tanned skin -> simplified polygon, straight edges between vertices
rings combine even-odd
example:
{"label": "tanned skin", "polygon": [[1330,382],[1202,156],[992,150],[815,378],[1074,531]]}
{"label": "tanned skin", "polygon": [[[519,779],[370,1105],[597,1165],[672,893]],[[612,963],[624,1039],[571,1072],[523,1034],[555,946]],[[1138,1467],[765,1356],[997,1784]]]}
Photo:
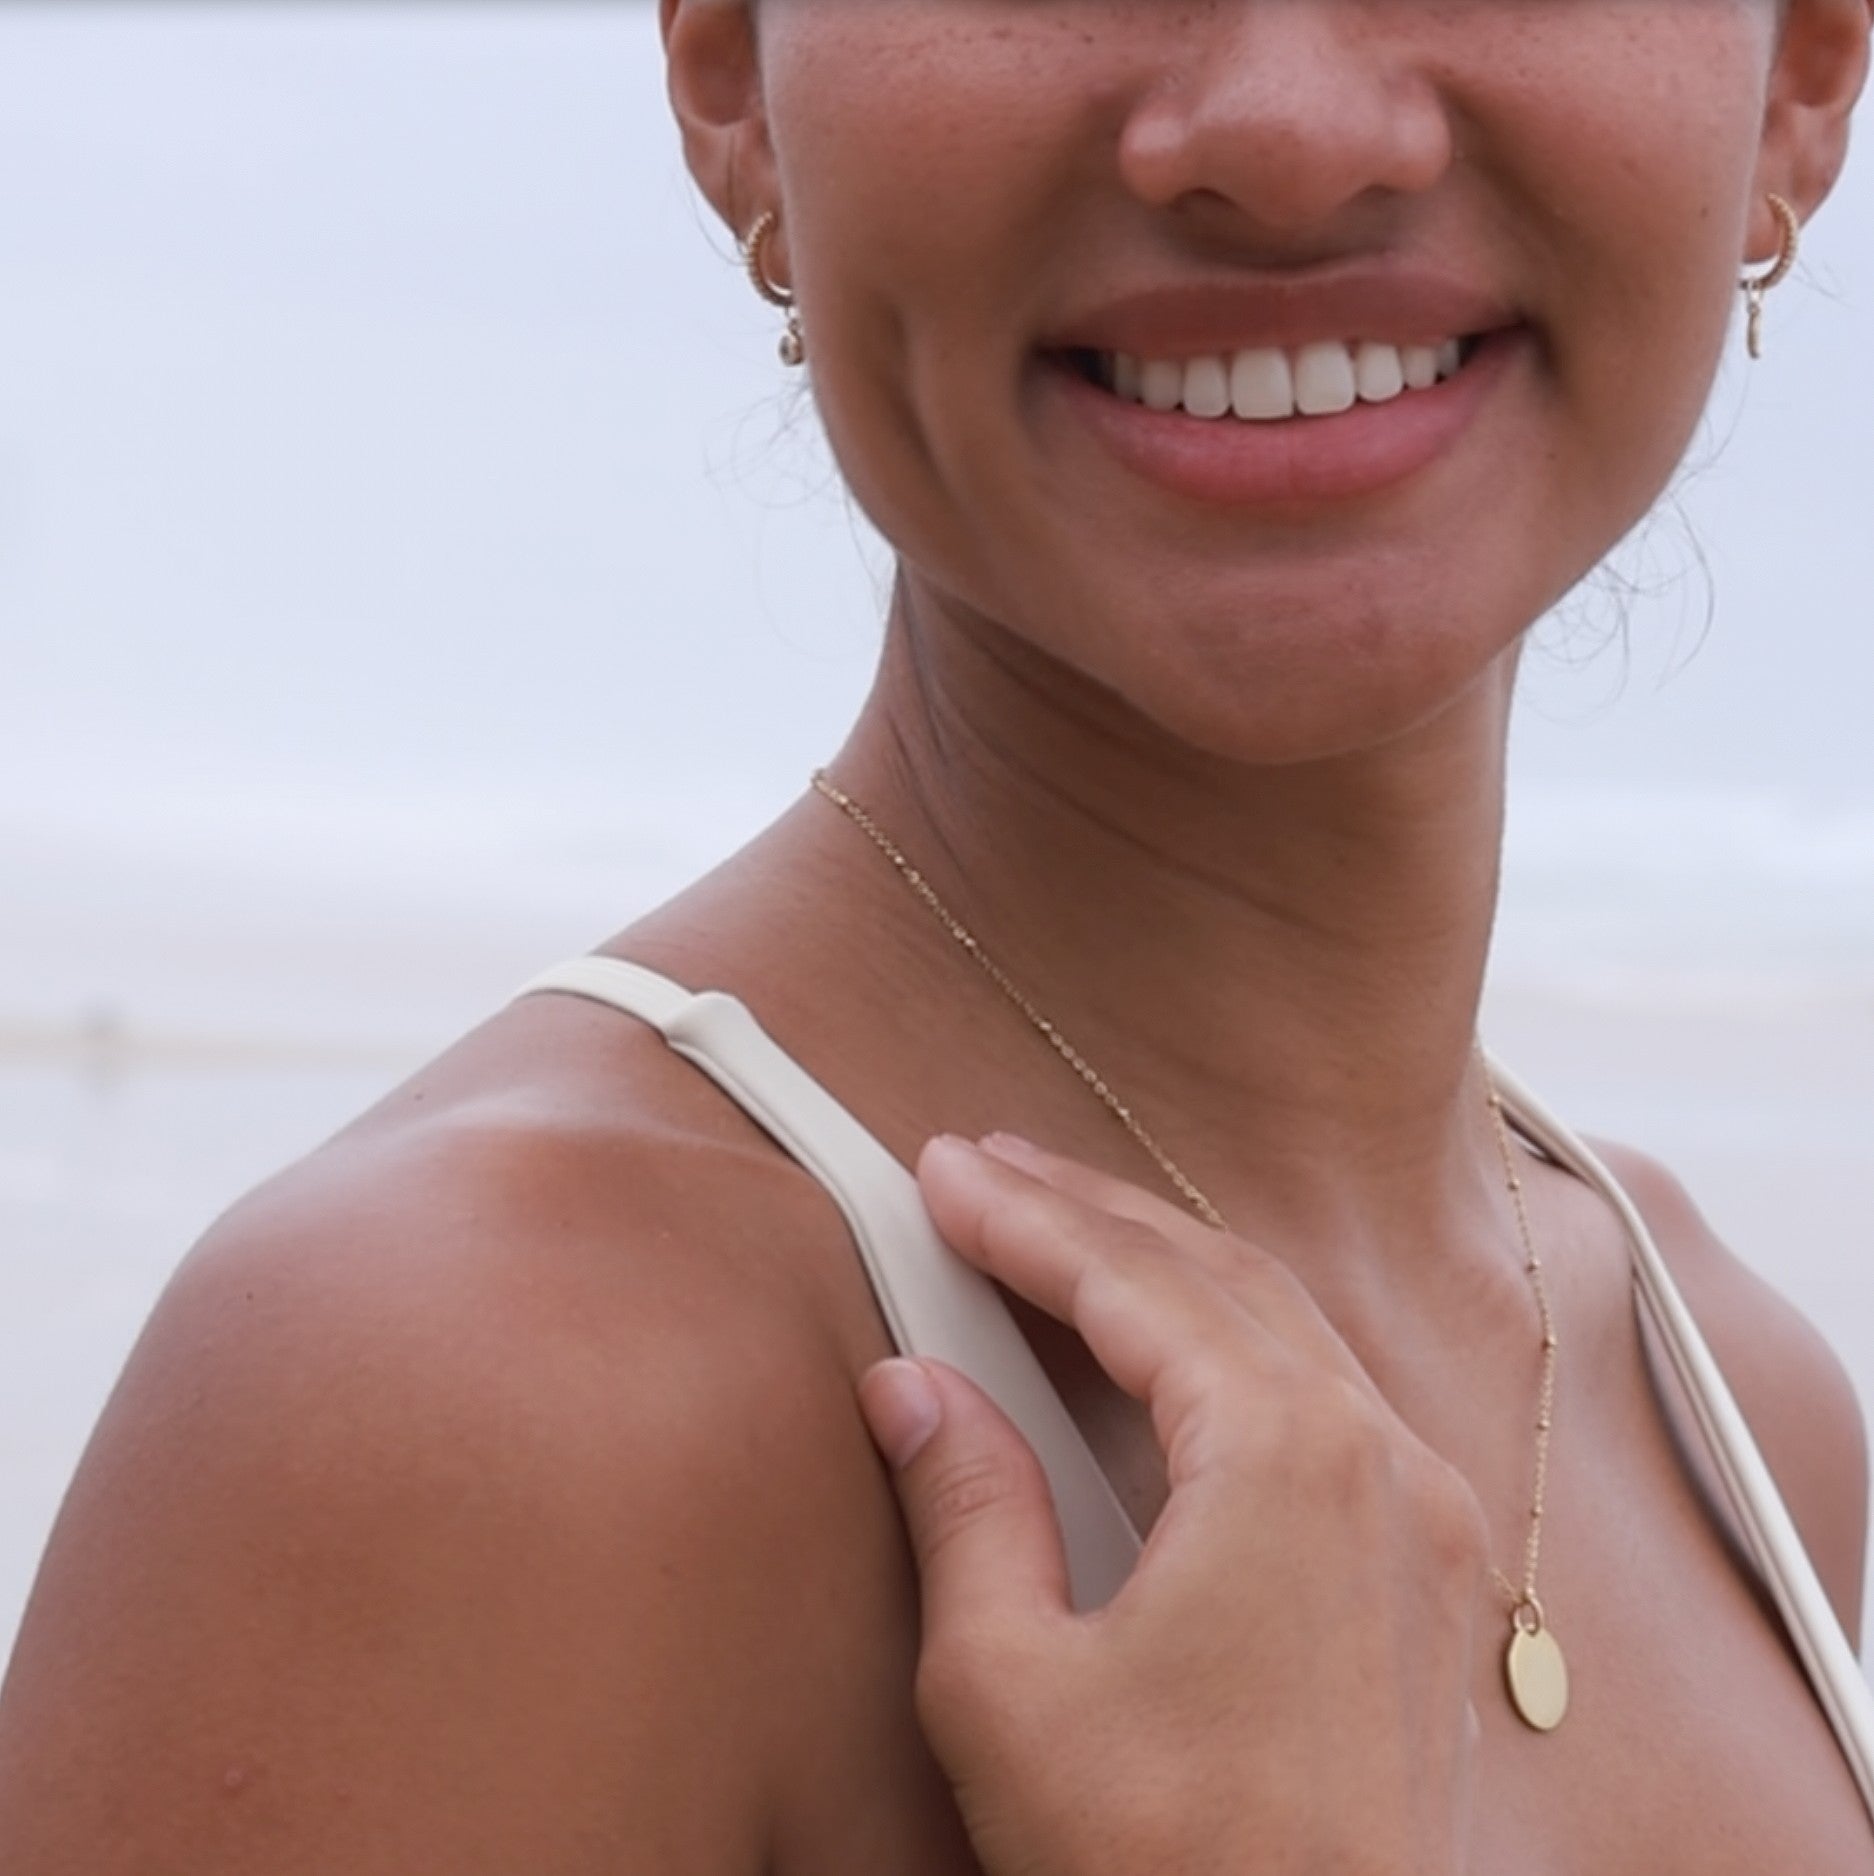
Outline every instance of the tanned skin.
{"label": "tanned skin", "polygon": [[[1811,216],[1835,181],[1868,54],[1863,0],[1324,0],[1322,5],[1031,0],[663,0],[674,106],[697,183],[733,230],[778,207],[771,268],[800,294],[819,406],[848,482],[901,556],[877,684],[834,768],[1157,1131],[1230,1220],[1244,1283],[1275,1258],[1405,1434],[1462,1484],[1478,1518],[1470,1682],[1337,1742],[1312,1690],[1355,1669],[1448,1668],[1456,1643],[1412,1641],[1399,1613],[1459,1559],[1338,1541],[1317,1502],[1243,1485],[1276,1552],[1364,1586],[1288,1678],[1206,1682],[1178,1777],[1207,1830],[1242,1778],[1245,1701],[1283,1719],[1270,1748],[1302,1752],[1291,1790],[1334,1795],[1343,1844],[1397,1842],[1396,1780],[1344,1805],[1346,1760],[1468,1765],[1471,1816],[1445,1869],[1532,1876],[1874,1871],[1868,1817],[1633,1295],[1629,1248],[1605,1203],[1555,1167],[1529,1163],[1529,1203],[1563,1335],[1540,1586],[1576,1672],[1575,1710],[1550,1738],[1522,1727],[1499,1684],[1503,1608],[1479,1564],[1515,1565],[1527,1514],[1537,1329],[1470,1049],[1495,903],[1510,692],[1523,635],[1658,498],[1706,401],[1746,266],[1775,252],[1771,189]],[[854,1390],[891,1345],[829,1196],[656,1034],[611,1010],[545,996],[506,1009],[216,1225],[170,1286],[111,1401],[61,1516],[0,1703],[0,1864],[13,1876],[755,1873],[994,1875],[920,1726],[918,1565]],[[1457,274],[1507,308],[1526,341],[1461,440],[1415,476],[1357,500],[1225,511],[1131,477],[1061,416],[1048,349],[1106,296],[1148,285],[1312,279],[1403,257]],[[1162,1199],[1154,1170],[841,816],[808,793],[751,845],[608,946],[690,984],[731,991],[959,1217],[925,1142],[1007,1128]],[[1613,1150],[1738,1398],[1851,1638],[1859,1635],[1868,1459],[1853,1389],[1819,1333],[1718,1243],[1668,1173]],[[1118,1696],[1070,1729],[1006,1730],[1012,1816],[1054,1762],[1063,1876],[1109,1876],[1080,1845],[1130,1841],[1158,1742]],[[1168,1511],[1166,1466],[1145,1412],[1044,1309],[1016,1314],[1140,1527]],[[1215,1612],[1238,1619],[1269,1578],[1233,1565],[1217,1524]],[[1268,1870],[1299,1843],[1240,1818]]]}

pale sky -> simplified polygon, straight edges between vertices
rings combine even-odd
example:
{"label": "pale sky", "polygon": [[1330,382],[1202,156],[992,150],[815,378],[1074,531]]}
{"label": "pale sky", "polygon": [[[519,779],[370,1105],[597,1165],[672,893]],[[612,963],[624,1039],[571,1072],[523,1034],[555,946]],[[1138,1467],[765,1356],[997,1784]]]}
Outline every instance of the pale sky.
{"label": "pale sky", "polygon": [[[675,876],[776,809],[835,745],[865,686],[877,631],[876,570],[773,353],[775,328],[685,182],[664,101],[650,4],[12,4],[0,22],[0,827],[73,828],[149,852],[262,832],[285,864],[373,837],[532,825],[542,803],[574,803]],[[1874,160],[1865,158],[1811,232],[1803,271],[1772,300],[1766,361],[1729,364],[1680,522],[1667,515],[1624,564],[1667,590],[1632,607],[1630,676],[1617,646],[1571,670],[1581,634],[1543,655],[1518,748],[1518,840],[1558,851],[1618,834],[1640,872],[1743,841],[1768,863],[1815,842],[1874,919],[1874,675],[1873,378]]]}

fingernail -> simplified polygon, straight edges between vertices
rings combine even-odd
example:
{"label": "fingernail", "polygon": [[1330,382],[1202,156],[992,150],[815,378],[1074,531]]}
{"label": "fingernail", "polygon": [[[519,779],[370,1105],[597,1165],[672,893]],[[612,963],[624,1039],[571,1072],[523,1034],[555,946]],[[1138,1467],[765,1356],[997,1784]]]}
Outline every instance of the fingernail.
{"label": "fingernail", "polygon": [[928,1138],[923,1153],[947,1158],[960,1167],[969,1168],[979,1165],[979,1151],[975,1144],[963,1137],[950,1133],[941,1133]]}
{"label": "fingernail", "polygon": [[892,1357],[875,1364],[862,1379],[859,1396],[863,1412],[874,1440],[895,1470],[907,1466],[938,1428],[942,1415],[941,1401],[926,1371],[916,1361]]}
{"label": "fingernail", "polygon": [[1031,1172],[1038,1172],[1045,1166],[1047,1157],[1043,1150],[1026,1138],[1009,1132],[997,1131],[983,1136],[978,1143],[982,1150],[1010,1164]]}

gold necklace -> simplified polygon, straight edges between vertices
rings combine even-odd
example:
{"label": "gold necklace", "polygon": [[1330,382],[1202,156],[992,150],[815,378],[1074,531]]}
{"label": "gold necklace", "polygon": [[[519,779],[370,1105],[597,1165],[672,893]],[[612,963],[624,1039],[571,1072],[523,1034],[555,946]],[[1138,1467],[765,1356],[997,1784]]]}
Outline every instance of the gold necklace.
{"label": "gold necklace", "polygon": [[[1506,1685],[1515,1710],[1530,1727],[1547,1733],[1559,1725],[1569,1702],[1566,1664],[1536,1591],[1558,1343],[1541,1259],[1536,1249],[1501,1095],[1480,1044],[1477,1051],[1494,1132],[1542,1325],[1543,1369],[1536,1426],[1534,1483],[1520,1588],[1493,1564],[1494,1580],[1510,1599],[1511,1634],[1503,1656]],[[836,786],[823,769],[813,773],[812,785],[867,835],[952,936],[1151,1157],[1183,1200],[1213,1229],[1229,1229],[1215,1206],[1170,1158],[1093,1065],[1029,999],[950,910],[924,876],[860,804]]]}

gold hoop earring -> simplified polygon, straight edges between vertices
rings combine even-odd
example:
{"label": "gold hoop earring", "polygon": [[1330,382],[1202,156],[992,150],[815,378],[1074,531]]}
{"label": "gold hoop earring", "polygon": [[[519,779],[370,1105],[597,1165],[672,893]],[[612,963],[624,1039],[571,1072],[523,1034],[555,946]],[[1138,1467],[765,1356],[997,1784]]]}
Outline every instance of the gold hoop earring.
{"label": "gold hoop earring", "polygon": [[1747,344],[1750,357],[1754,360],[1762,357],[1762,329],[1764,300],[1767,294],[1787,277],[1796,263],[1801,241],[1801,224],[1794,207],[1780,195],[1770,193],[1767,199],[1782,229],[1781,246],[1776,260],[1760,274],[1745,277],[1740,283],[1747,304]]}
{"label": "gold hoop earring", "polygon": [[766,247],[779,226],[780,218],[777,210],[769,209],[763,212],[740,244],[741,258],[753,288],[763,300],[783,310],[787,314],[786,327],[779,345],[779,355],[783,364],[791,368],[801,367],[806,361],[805,335],[795,294],[774,282],[766,267]]}

